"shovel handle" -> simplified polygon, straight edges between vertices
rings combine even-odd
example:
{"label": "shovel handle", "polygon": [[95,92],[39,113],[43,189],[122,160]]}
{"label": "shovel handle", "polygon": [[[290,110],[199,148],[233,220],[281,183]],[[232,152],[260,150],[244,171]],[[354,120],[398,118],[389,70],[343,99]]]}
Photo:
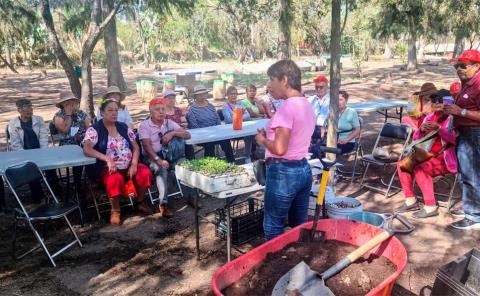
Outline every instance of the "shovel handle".
{"label": "shovel handle", "polygon": [[331,277],[335,275],[341,271],[369,251],[384,241],[391,237],[391,233],[384,231],[377,235],[348,255],[340,261],[321,274],[322,279],[326,280]]}

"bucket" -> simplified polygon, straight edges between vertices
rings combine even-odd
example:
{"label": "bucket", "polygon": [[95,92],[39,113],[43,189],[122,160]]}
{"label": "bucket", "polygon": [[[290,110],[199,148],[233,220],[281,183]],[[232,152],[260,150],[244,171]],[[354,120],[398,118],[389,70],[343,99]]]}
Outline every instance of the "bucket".
{"label": "bucket", "polygon": [[[327,214],[329,218],[338,219],[348,219],[353,214],[358,212],[362,212],[363,208],[361,202],[354,198],[346,197],[341,197],[330,200],[326,203]],[[349,207],[351,205],[354,207]]]}
{"label": "bucket", "polygon": [[138,80],[136,81],[137,91],[137,95],[138,95],[142,98],[143,102],[148,102],[156,96],[158,88],[158,82],[154,80]]}
{"label": "bucket", "polygon": [[234,72],[226,72],[222,74],[221,77],[226,83],[226,88],[228,88],[230,86],[235,85],[235,79]]}
{"label": "bucket", "polygon": [[360,212],[358,212],[351,215],[350,216],[350,220],[355,221],[368,223],[368,224],[379,227],[383,227],[385,219],[382,215],[376,213],[364,211]]}
{"label": "bucket", "polygon": [[213,98],[216,99],[224,99],[226,95],[226,91],[225,82],[223,79],[217,79],[213,81]]}
{"label": "bucket", "polygon": [[175,89],[175,79],[164,79],[163,82],[163,91],[166,91],[164,90],[169,89],[174,91]]}
{"label": "bucket", "polygon": [[[309,199],[308,220],[313,220],[314,215],[316,206],[318,193],[320,184],[312,184],[311,194],[310,195]],[[325,197],[325,201],[328,202],[336,197],[335,194],[334,190],[331,186],[327,186],[326,188]]]}
{"label": "bucket", "polygon": [[[300,238],[302,229],[312,229],[312,222],[307,222],[265,243],[245,254],[222,266],[217,270],[212,279],[211,285],[213,293],[218,296],[222,295],[221,290],[234,283],[244,276],[253,268],[264,260],[268,254],[277,252],[283,249],[289,244],[293,242],[297,242]],[[336,240],[350,244],[355,246],[359,246],[365,243],[383,230],[368,224],[354,221],[344,220],[325,219],[318,222],[317,229],[325,232],[327,240]],[[385,257],[393,263],[396,267],[396,271],[381,283],[366,294],[368,296],[373,296],[390,295],[395,282],[405,268],[407,261],[407,253],[403,244],[395,237],[391,237],[372,250],[372,254]]]}

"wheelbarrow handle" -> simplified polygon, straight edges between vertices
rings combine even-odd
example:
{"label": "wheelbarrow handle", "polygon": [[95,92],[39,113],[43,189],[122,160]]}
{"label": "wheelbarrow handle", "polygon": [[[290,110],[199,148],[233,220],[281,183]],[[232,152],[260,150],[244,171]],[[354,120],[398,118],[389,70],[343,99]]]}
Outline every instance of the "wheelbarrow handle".
{"label": "wheelbarrow handle", "polygon": [[319,149],[321,152],[330,153],[332,153],[337,155],[341,154],[341,149],[332,147],[320,146]]}

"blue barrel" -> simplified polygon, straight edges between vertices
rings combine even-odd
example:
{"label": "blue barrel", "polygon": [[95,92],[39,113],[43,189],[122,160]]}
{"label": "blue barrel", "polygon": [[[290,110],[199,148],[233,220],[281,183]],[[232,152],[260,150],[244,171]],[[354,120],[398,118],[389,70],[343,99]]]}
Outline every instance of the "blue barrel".
{"label": "blue barrel", "polygon": [[383,227],[384,223],[384,217],[381,215],[376,213],[364,211],[362,212],[355,213],[350,216],[350,219],[354,221],[364,222],[374,226],[381,227]]}

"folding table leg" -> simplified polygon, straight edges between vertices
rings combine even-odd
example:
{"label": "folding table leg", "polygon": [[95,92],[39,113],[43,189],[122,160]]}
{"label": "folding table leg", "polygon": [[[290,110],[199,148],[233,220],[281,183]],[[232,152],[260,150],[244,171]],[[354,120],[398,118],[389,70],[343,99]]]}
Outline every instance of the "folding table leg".
{"label": "folding table leg", "polygon": [[225,211],[226,209],[226,218],[227,238],[227,262],[230,262],[231,260],[231,226],[230,207],[230,199],[228,196],[226,199]]}
{"label": "folding table leg", "polygon": [[200,242],[199,223],[199,213],[198,202],[199,194],[198,189],[195,189],[194,201],[195,213],[195,217],[194,221],[195,227],[196,250],[196,254],[197,260],[200,260]]}

